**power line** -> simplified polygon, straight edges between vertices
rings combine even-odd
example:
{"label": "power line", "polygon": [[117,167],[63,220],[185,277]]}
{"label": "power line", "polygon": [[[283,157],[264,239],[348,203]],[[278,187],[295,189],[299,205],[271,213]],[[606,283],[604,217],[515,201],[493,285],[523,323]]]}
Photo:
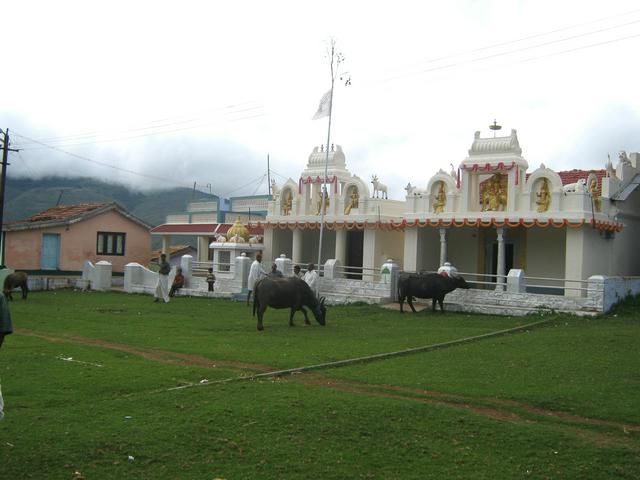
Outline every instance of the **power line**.
{"label": "power line", "polygon": [[277,175],[286,181],[290,177],[287,177],[279,173],[272,169],[271,168],[271,172]]}
{"label": "power line", "polygon": [[[177,116],[143,122],[142,126],[119,130],[112,133],[125,133],[164,127],[194,122],[204,118],[202,115],[184,118],[188,116],[184,114]],[[44,138],[39,140],[47,143],[56,143],[94,138],[106,134],[102,131],[91,131],[82,133]],[[224,115],[230,115],[263,108],[263,106],[259,104],[247,107],[247,105],[255,104],[257,102],[245,102],[243,103],[203,110],[200,112],[212,112],[227,111]]]}
{"label": "power line", "polygon": [[[591,21],[572,25],[540,33],[530,35],[516,39],[484,46],[469,50],[426,60],[421,62],[417,62],[417,64],[434,63],[439,61],[457,57],[491,49],[520,42],[550,35],[564,31],[570,30],[585,26],[603,22],[611,19],[634,14],[640,12],[640,9],[635,9],[630,11],[596,19]],[[619,26],[615,26],[611,28],[619,28]]]}
{"label": "power line", "polygon": [[[384,79],[377,83],[384,83],[412,76],[420,75],[435,71],[447,69],[467,64],[475,63],[490,59],[508,55],[568,41],[583,37],[600,33],[618,28],[622,28],[633,24],[640,23],[640,19],[630,22],[570,36],[520,48],[469,59],[458,62],[451,63],[417,71]],[[581,49],[627,39],[636,37],[633,35],[620,39],[605,41],[569,50],[559,53],[566,53]],[[438,60],[460,56],[462,54],[458,54],[447,57],[442,57]],[[505,45],[509,43],[516,43],[521,40],[517,40],[513,42],[506,42],[499,45]],[[474,50],[479,51],[490,47],[483,48]],[[538,57],[543,58],[544,56]]]}
{"label": "power line", "polygon": [[557,52],[553,52],[543,55],[537,57],[533,57],[526,59],[521,60],[518,62],[526,62],[540,59],[563,54],[577,51],[599,46],[618,42],[640,37],[640,34],[636,34],[634,35],[630,35],[625,37],[621,37],[587,45],[580,46],[570,49],[562,51]]}
{"label": "power line", "polygon": [[28,164],[28,163],[24,157],[23,158],[22,154],[20,150],[18,152],[18,156],[22,161],[24,166],[28,172],[32,177],[36,177],[34,173]]}
{"label": "power line", "polygon": [[267,174],[262,174],[261,176],[254,179],[249,182],[248,183],[229,191],[222,194],[223,197],[227,197],[232,193],[236,192],[250,186],[255,185],[256,181],[261,182],[264,177]]}
{"label": "power line", "polygon": [[172,183],[184,187],[190,187],[189,184],[177,182],[171,178],[161,177],[131,170],[95,160],[81,155],[66,151],[58,147],[44,144],[44,143],[21,134],[14,132],[13,133],[17,136],[39,144],[45,147],[65,154],[91,163],[132,174],[168,183]]}
{"label": "power line", "polygon": [[[52,148],[51,142],[64,147],[121,141],[171,133],[203,127],[217,121],[206,122],[193,125],[187,124],[197,122],[204,117],[183,118],[179,116],[159,119],[148,122],[150,125],[121,130],[115,133],[146,132],[138,135],[127,135],[104,139],[96,139],[104,133],[96,131],[72,135],[53,137],[41,139],[48,144],[37,147],[29,147],[29,143],[25,143],[25,150],[45,148]],[[640,22],[640,20],[631,21],[533,45],[471,59],[389,77],[373,83],[385,83],[410,77],[482,61],[555,44],[631,25]],[[573,29],[640,12],[640,8],[631,11],[606,17],[545,32],[531,35],[508,41],[481,47],[464,52],[434,58],[421,63],[434,63],[444,60],[491,49],[549,35],[560,32]],[[238,103],[216,108],[212,111],[227,111],[224,115],[234,115],[239,113],[262,109],[263,105],[250,106],[256,102],[250,102]],[[539,56],[533,59],[538,59],[633,38],[635,34],[621,39],[615,39]],[[264,111],[260,114],[228,119],[229,122],[248,120],[265,116]],[[165,128],[184,124],[188,126],[171,129]],[[31,141],[31,145],[38,142]]]}
{"label": "power line", "polygon": [[256,187],[252,195],[255,196],[257,192],[260,188],[261,187],[264,180],[267,176],[266,172],[261,178],[259,182],[258,182]]}
{"label": "power line", "polygon": [[[176,132],[198,128],[201,128],[214,123],[216,123],[220,120],[214,120],[212,121],[206,122],[195,125],[167,130],[162,130],[140,134],[101,140],[95,140],[83,142],[67,143],[62,142],[59,146],[67,147],[74,146],[115,142],[123,140],[128,140]],[[266,113],[261,113],[257,114],[228,120],[229,122],[233,122],[258,118],[267,115]],[[53,146],[41,144],[45,147],[26,147],[25,150],[31,150],[43,148],[50,148]],[[39,143],[39,142],[31,140],[35,143]]]}
{"label": "power line", "polygon": [[[85,156],[72,153],[55,146],[48,145],[40,141],[15,132],[12,134],[39,144],[45,147],[88,162],[131,174],[176,185],[182,187],[192,188],[191,184],[178,182],[170,178],[156,176],[116,166],[108,163],[95,160]],[[225,198],[232,193],[253,185],[259,181],[258,188],[267,174],[262,174],[261,176],[254,179],[247,183],[218,196]]]}

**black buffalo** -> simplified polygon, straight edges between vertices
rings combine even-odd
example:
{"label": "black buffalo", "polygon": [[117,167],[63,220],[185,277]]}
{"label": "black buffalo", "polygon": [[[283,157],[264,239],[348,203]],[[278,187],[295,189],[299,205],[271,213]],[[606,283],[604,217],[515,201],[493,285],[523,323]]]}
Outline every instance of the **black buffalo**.
{"label": "black buffalo", "polygon": [[22,298],[26,301],[29,288],[28,290],[27,274],[23,272],[17,272],[6,275],[3,288],[3,293],[8,300],[13,300],[11,292],[14,288],[21,288],[22,292]]}
{"label": "black buffalo", "polygon": [[407,274],[401,275],[398,281],[398,287],[400,310],[403,314],[403,305],[405,297],[413,312],[416,312],[412,302],[413,297],[422,298],[432,298],[432,310],[435,311],[437,302],[439,303],[441,311],[443,311],[443,302],[446,294],[458,288],[468,289],[470,287],[466,281],[461,276],[446,276],[435,273],[421,273],[419,274]]}
{"label": "black buffalo", "polygon": [[317,322],[321,325],[325,326],[326,309],[324,305],[324,297],[318,300],[315,294],[306,282],[296,277],[277,278],[269,277],[265,277],[256,283],[254,290],[253,316],[258,315],[257,330],[263,330],[263,314],[269,306],[276,309],[291,308],[289,325],[293,326],[293,317],[295,312],[299,310],[303,312],[306,325],[310,324],[304,306],[308,307],[313,313]]}

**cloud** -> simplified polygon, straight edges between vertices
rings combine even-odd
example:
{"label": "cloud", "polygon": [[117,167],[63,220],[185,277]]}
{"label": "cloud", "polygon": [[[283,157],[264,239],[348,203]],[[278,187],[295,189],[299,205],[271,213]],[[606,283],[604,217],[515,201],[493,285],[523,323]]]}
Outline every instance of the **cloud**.
{"label": "cloud", "polygon": [[10,176],[89,175],[143,189],[196,184],[217,194],[267,192],[256,184],[266,172],[266,157],[270,154],[272,170],[296,181],[313,147],[326,142],[327,120],[311,121],[321,96],[329,87],[329,68],[323,56],[326,39],[335,36],[352,79],[351,88],[338,87],[330,142],[342,145],[350,171],[368,181],[374,172],[389,186],[391,197],[403,198],[406,182],[425,187],[430,176],[451,163],[457,166],[465,157],[477,129],[488,135],[488,125],[496,118],[506,131],[517,128],[524,155],[533,167],[542,162],[555,169],[596,168],[609,151],[639,150],[637,131],[640,98],[637,94],[638,63],[634,61],[640,38],[636,38],[640,12],[633,1],[591,2],[524,1],[368,2],[365,19],[361,4],[333,1],[304,6],[298,2],[187,3],[179,8],[167,2],[113,2],[107,8],[80,2],[41,3],[37,17],[30,2],[13,2],[4,16],[11,19],[2,32],[15,40],[4,61],[14,73],[4,79],[8,93],[0,111],[0,126],[70,152],[75,156],[13,137],[25,150],[11,159]]}

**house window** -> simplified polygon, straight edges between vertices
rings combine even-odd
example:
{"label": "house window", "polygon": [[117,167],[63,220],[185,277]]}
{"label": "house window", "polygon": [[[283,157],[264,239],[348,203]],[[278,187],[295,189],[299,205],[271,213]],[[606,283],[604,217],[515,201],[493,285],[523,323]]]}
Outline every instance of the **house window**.
{"label": "house window", "polygon": [[97,235],[97,246],[96,251],[98,255],[117,255],[121,256],[125,254],[125,243],[126,233],[98,232]]}

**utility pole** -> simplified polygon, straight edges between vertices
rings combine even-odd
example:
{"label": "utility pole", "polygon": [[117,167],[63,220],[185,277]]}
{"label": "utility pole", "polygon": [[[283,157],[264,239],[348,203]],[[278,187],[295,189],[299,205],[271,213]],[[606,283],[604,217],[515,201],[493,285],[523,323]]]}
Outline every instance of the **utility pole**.
{"label": "utility pole", "polygon": [[6,176],[6,171],[8,164],[8,151],[18,152],[20,150],[8,148],[10,144],[9,131],[8,127],[5,132],[0,128],[0,133],[4,135],[2,151],[3,149],[0,185],[0,243],[1,241],[0,250],[0,267],[4,269],[4,261],[5,245],[3,227],[4,198],[5,194]]}

